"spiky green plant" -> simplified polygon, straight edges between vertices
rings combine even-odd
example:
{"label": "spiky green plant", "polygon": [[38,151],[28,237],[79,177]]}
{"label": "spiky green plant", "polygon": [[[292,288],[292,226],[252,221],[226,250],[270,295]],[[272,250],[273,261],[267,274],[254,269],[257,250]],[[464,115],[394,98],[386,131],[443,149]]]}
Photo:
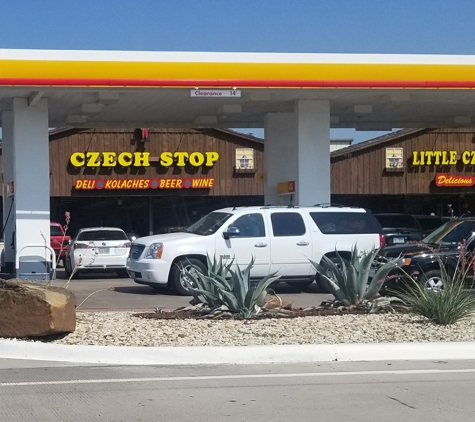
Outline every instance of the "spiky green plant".
{"label": "spiky green plant", "polygon": [[445,264],[443,257],[439,251],[432,248],[428,247],[437,259],[440,272],[440,277],[442,281],[442,289],[434,289],[428,288],[425,284],[425,275],[423,272],[417,279],[413,274],[409,274],[401,268],[398,269],[404,274],[405,283],[403,289],[391,292],[396,296],[402,300],[413,312],[426,317],[433,322],[440,325],[450,325],[470,315],[475,312],[475,295],[469,292],[465,291],[465,280],[469,272],[475,268],[475,255],[468,253],[464,242],[460,244],[460,251],[455,268],[448,268]]}
{"label": "spiky green plant", "polygon": [[227,310],[244,318],[248,318],[252,317],[261,311],[267,291],[268,286],[281,277],[275,273],[271,274],[263,278],[257,283],[251,281],[250,276],[250,272],[254,264],[254,257],[248,266],[242,271],[237,263],[235,271],[231,269],[232,263],[228,264],[223,263],[222,259],[218,262],[215,257],[212,263],[208,256],[208,263],[207,274],[203,274],[199,268],[195,267],[193,272],[186,271],[187,278],[185,281],[190,292],[198,302],[205,303],[210,307],[215,309],[219,308]]}
{"label": "spiky green plant", "polygon": [[417,282],[408,284],[404,290],[395,292],[398,297],[416,313],[426,317],[433,322],[440,325],[450,325],[474,313],[475,311],[475,295],[464,290],[464,284],[463,280],[446,280],[442,290],[437,290],[429,289]]}
{"label": "spiky green plant", "polygon": [[365,304],[374,300],[378,294],[385,280],[389,273],[396,265],[388,263],[380,267],[370,281],[369,279],[371,264],[380,249],[375,249],[370,252],[360,254],[355,245],[352,251],[350,261],[344,258],[336,251],[337,262],[333,262],[329,257],[323,255],[321,264],[314,261],[310,260],[311,263],[316,270],[327,282],[328,286],[335,298],[345,306],[359,306]]}
{"label": "spiky green plant", "polygon": [[190,293],[195,300],[195,303],[205,303],[211,308],[222,306],[222,302],[219,297],[218,294],[219,289],[230,289],[228,281],[230,273],[229,267],[233,264],[234,259],[227,265],[223,260],[221,256],[218,262],[215,255],[212,262],[209,256],[207,256],[207,261],[206,274],[198,267],[192,264],[193,270],[191,271],[183,269],[186,276],[184,280]]}

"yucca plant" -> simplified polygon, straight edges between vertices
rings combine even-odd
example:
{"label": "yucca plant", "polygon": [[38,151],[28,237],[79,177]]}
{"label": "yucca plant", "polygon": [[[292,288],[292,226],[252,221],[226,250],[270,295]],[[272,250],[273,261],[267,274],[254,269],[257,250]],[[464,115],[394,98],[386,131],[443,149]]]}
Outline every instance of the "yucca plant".
{"label": "yucca plant", "polygon": [[262,310],[268,286],[281,277],[275,273],[271,274],[263,278],[257,283],[251,281],[250,276],[250,272],[254,264],[254,257],[248,266],[242,271],[236,262],[236,270],[231,270],[232,262],[229,264],[224,264],[221,258],[218,263],[215,257],[212,263],[208,256],[208,263],[207,274],[203,274],[199,268],[195,267],[193,272],[187,271],[186,273],[187,277],[186,281],[188,289],[195,299],[201,303],[205,303],[210,307],[215,309],[219,308],[230,312],[244,318],[251,318]]}
{"label": "yucca plant", "polygon": [[444,288],[438,291],[426,288],[418,282],[414,282],[403,290],[395,293],[401,300],[411,308],[413,312],[426,317],[433,322],[440,325],[450,325],[470,315],[475,312],[475,295],[464,290],[464,282],[456,281],[444,282]]}
{"label": "yucca plant", "polygon": [[446,267],[439,251],[430,249],[437,259],[443,288],[439,290],[428,288],[424,283],[424,273],[417,280],[413,275],[406,273],[402,268],[401,270],[405,275],[405,285],[403,289],[392,292],[398,297],[415,313],[424,316],[433,322],[440,325],[450,325],[470,315],[475,312],[475,295],[464,290],[465,286],[465,279],[471,269],[475,268],[475,257],[473,254],[467,258],[465,243],[460,244],[460,254],[455,269],[449,269]]}
{"label": "yucca plant", "polygon": [[359,253],[355,244],[352,251],[350,260],[345,259],[336,251],[337,262],[333,262],[329,257],[323,255],[321,264],[311,260],[309,260],[321,277],[326,281],[331,292],[339,302],[345,306],[356,306],[367,305],[376,298],[386,278],[391,270],[395,268],[394,263],[388,263],[382,266],[378,269],[370,281],[369,279],[371,266],[375,257],[380,249],[375,249],[370,252]]}

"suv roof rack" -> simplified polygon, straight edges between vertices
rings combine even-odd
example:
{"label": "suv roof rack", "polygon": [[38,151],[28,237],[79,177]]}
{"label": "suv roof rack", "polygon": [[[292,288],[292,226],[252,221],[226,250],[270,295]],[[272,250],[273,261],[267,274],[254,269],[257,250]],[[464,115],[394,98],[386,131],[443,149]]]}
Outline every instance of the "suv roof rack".
{"label": "suv roof rack", "polygon": [[262,205],[261,209],[266,209],[274,207],[277,208],[299,208],[299,206],[298,205],[290,204],[287,205],[283,204],[267,204],[263,206]]}
{"label": "suv roof rack", "polygon": [[315,204],[312,206],[325,207],[347,207],[347,206],[342,204],[328,203],[318,203],[320,204]]}

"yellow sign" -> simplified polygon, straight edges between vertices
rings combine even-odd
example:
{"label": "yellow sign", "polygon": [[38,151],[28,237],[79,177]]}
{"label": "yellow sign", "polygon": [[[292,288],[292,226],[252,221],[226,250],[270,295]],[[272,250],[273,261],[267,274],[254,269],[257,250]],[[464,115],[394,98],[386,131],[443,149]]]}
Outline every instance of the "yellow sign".
{"label": "yellow sign", "polygon": [[457,164],[458,160],[460,159],[464,165],[475,165],[475,151],[464,151],[459,155],[457,151],[413,151],[413,158],[412,163],[414,166],[433,165],[453,165]]}
{"label": "yellow sign", "polygon": [[[431,165],[455,165],[457,162],[457,151],[413,151],[413,156],[412,165],[416,166]],[[466,151],[462,154],[469,153],[471,151]],[[469,164],[469,162],[464,162],[464,164]]]}
{"label": "yellow sign", "polygon": [[[71,155],[70,160],[71,164],[76,167],[114,167],[118,165],[124,167],[134,166],[135,167],[150,167],[149,157],[150,159],[150,152],[123,152],[118,154],[114,152],[76,152]],[[218,152],[194,152],[190,153],[177,151],[178,152],[163,152],[160,154],[159,161],[162,166],[169,167],[176,163],[176,166],[183,167],[188,163],[193,166],[203,166],[212,167],[219,158]]]}
{"label": "yellow sign", "polygon": [[286,181],[288,182],[284,182],[278,183],[277,188],[277,192],[279,195],[283,195],[288,194],[295,193],[295,181]]}

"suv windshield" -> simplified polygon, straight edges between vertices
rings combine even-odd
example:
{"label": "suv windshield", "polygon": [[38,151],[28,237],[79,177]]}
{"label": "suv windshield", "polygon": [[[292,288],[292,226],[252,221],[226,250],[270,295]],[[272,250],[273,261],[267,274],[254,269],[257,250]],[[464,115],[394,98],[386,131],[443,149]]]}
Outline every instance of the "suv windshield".
{"label": "suv windshield", "polygon": [[458,244],[472,237],[475,231],[475,222],[469,221],[460,221],[454,220],[446,223],[437,229],[421,241],[427,244],[450,245]]}
{"label": "suv windshield", "polygon": [[234,214],[219,212],[213,212],[205,216],[195,223],[187,228],[186,232],[205,236],[213,234]]}

